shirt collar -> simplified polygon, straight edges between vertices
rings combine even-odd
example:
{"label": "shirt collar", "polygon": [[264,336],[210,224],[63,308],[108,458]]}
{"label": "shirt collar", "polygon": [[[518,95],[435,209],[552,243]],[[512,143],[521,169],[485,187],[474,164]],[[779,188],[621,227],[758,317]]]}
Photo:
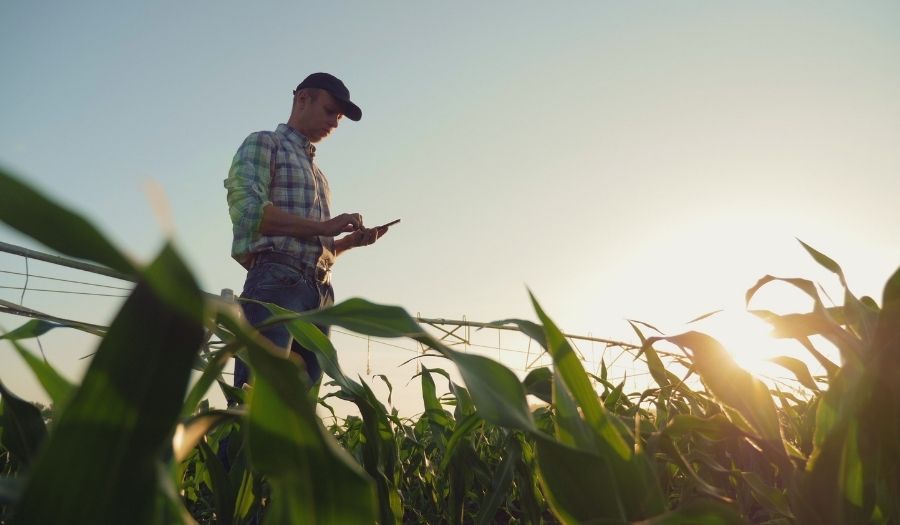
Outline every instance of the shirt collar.
{"label": "shirt collar", "polygon": [[301,133],[285,124],[279,124],[276,131],[287,138],[290,141],[306,152],[310,160],[314,158],[316,147]]}

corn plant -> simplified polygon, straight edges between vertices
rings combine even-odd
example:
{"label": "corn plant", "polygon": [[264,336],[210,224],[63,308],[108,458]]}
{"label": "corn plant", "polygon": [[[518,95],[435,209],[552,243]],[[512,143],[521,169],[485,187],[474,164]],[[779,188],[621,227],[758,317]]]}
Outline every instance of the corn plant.
{"label": "corn plant", "polygon": [[[502,320],[538,342],[552,359],[552,366],[531,371],[523,380],[491,358],[455,351],[428,333],[403,309],[354,298],[324,310],[296,313],[271,305],[269,324],[283,323],[297,341],[316,353],[334,391],[321,397],[301,366],[250,328],[230,305],[205,297],[171,245],[145,267],[128,259],[91,224],[5,173],[0,173],[0,220],[63,254],[97,262],[136,278],[138,284],[108,329],[72,324],[64,327],[98,334],[100,343],[81,384],[72,385],[21,343],[63,325],[32,320],[2,337],[28,364],[53,402],[49,426],[37,408],[0,385],[0,523],[670,523],[888,523],[900,521],[898,475],[900,273],[889,279],[882,302],[852,296],[838,264],[804,244],[815,260],[836,274],[845,290],[844,305],[827,308],[810,281],[766,276],[747,292],[748,305],[758,288],[781,279],[813,298],[813,312],[783,316],[755,310],[775,327],[777,336],[797,339],[827,372],[816,378],[801,360],[776,360],[795,375],[804,393],[775,390],[737,366],[718,342],[703,333],[645,336],[646,325],[633,323],[653,383],[641,392],[627,392],[602,369],[598,377],[587,373],[561,331],[532,296],[537,322],[515,319]],[[336,347],[315,325],[334,325],[369,337],[414,339],[456,368],[463,383],[457,384],[445,369],[423,367],[419,377],[425,411],[415,420],[387,409],[364,380],[344,374]],[[253,369],[254,383],[248,390],[229,387],[221,373],[230,358],[242,359]],[[326,425],[315,412],[333,396],[353,403],[359,413]],[[811,341],[820,334],[840,349],[841,363],[830,362]],[[216,410],[203,401],[210,388],[220,388],[232,406]],[[655,347],[665,342],[678,346],[683,354],[668,358]],[[547,405],[530,409],[526,396],[541,398]],[[687,376],[698,376],[702,386],[689,387]],[[188,381],[192,369],[201,372],[197,382]]]}

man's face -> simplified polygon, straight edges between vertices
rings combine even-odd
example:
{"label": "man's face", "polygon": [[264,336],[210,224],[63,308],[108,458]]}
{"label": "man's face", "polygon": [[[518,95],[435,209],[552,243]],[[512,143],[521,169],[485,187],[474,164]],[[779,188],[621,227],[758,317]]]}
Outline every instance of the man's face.
{"label": "man's face", "polygon": [[303,96],[297,101],[300,105],[298,117],[298,129],[311,143],[317,143],[326,137],[337,127],[340,120],[343,116],[342,109],[338,102],[327,92],[321,90],[316,97]]}

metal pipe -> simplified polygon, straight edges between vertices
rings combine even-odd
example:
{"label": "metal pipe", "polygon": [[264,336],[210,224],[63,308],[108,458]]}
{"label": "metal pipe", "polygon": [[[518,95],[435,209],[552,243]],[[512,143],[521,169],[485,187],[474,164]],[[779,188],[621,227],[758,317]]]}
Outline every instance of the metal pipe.
{"label": "metal pipe", "polygon": [[[493,323],[483,323],[464,320],[433,319],[417,317],[415,318],[418,322],[433,325],[451,325],[481,328],[488,328],[500,330],[519,331],[517,327],[509,325],[504,325]],[[628,349],[640,349],[640,346],[625,342],[607,339],[563,333],[563,336],[569,338],[603,343],[612,346],[616,346]]]}
{"label": "metal pipe", "polygon": [[114,278],[131,282],[136,282],[136,278],[134,277],[100,265],[80,261],[61,256],[53,255],[2,242],[0,242],[0,252],[4,252],[32,259],[51,263],[67,267],[99,274]]}

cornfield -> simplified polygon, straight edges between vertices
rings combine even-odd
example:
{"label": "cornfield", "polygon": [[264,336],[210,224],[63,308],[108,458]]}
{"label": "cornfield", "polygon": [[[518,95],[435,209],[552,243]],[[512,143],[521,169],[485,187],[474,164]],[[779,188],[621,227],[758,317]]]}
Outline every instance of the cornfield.
{"label": "cornfield", "polygon": [[[324,397],[307,379],[301,364],[287,358],[244,322],[234,306],[206,298],[171,245],[144,267],[132,262],[85,219],[55,203],[6,173],[0,173],[0,217],[8,226],[65,255],[92,261],[138,278],[138,283],[108,329],[32,320],[3,335],[7,349],[22,356],[53,402],[49,414],[0,385],[0,524],[137,524],[474,523],[659,524],[710,523],[831,524],[900,523],[900,271],[889,278],[880,302],[851,294],[839,264],[804,243],[803,248],[838,279],[845,292],[842,306],[826,306],[811,280],[765,276],[747,292],[747,300],[771,281],[785,281],[813,300],[812,312],[783,315],[758,310],[779,337],[797,340],[825,370],[815,376],[803,361],[786,357],[776,360],[797,378],[801,393],[773,389],[738,366],[715,339],[700,332],[647,336],[647,325],[633,324],[652,383],[642,392],[627,392],[604,374],[588,374],[565,337],[533,297],[537,321],[504,320],[541,345],[554,365],[533,370],[522,380],[496,360],[455,350],[429,334],[402,308],[352,299],[325,310],[297,314],[269,304],[271,323],[283,323],[297,340],[316,353],[336,391]],[[425,412],[415,420],[388,410],[365,381],[344,374],[337,349],[314,325],[334,325],[368,337],[413,339],[447,360],[463,379],[459,385],[445,369],[423,367],[419,377]],[[101,342],[80,385],[73,385],[21,342],[60,327],[93,332]],[[223,378],[224,365],[234,356],[248,363],[255,375],[252,389],[234,389]],[[354,403],[360,415],[324,423],[315,410],[332,396]],[[235,405],[214,410],[203,399],[216,387]],[[829,360],[815,344],[823,337],[840,351],[839,364]],[[682,351],[673,358],[657,350],[660,344],[674,345]]]}

